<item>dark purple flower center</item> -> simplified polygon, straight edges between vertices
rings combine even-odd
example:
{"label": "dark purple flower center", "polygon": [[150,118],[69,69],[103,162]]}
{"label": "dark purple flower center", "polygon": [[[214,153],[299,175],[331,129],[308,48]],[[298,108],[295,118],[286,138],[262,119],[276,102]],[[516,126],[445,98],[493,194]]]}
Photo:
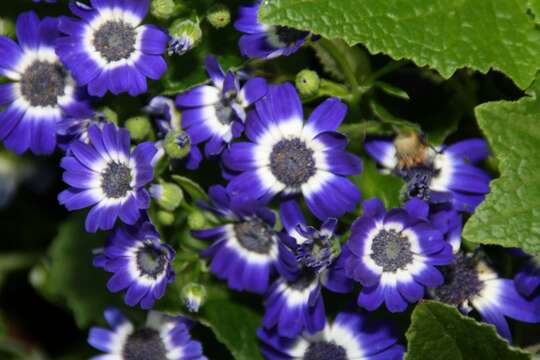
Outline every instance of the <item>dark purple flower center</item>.
{"label": "dark purple flower center", "polygon": [[64,96],[65,90],[67,73],[63,67],[59,64],[41,61],[36,61],[27,67],[21,77],[20,84],[20,90],[23,97],[34,107],[41,106],[56,106],[58,102],[58,97]]}
{"label": "dark purple flower center", "polygon": [[331,263],[333,259],[331,239],[327,236],[323,236],[320,232],[316,232],[312,238],[305,241],[302,244],[298,245],[295,252],[298,262],[305,267],[319,271],[326,269]]}
{"label": "dark purple flower center", "polygon": [[275,237],[275,233],[270,227],[270,226],[260,219],[256,217],[253,217],[238,223],[234,224],[234,231],[237,239],[241,246],[250,251],[261,254],[268,254],[276,240]]}
{"label": "dark purple flower center", "polygon": [[302,291],[306,289],[311,286],[316,279],[317,276],[316,273],[308,269],[305,269],[305,270],[301,272],[299,276],[293,281],[288,283],[288,287],[298,291]]}
{"label": "dark purple flower center", "polygon": [[130,25],[122,21],[109,21],[102,25],[94,34],[93,44],[97,52],[109,62],[119,61],[120,60],[129,58],[135,50],[136,36],[135,29]]}
{"label": "dark purple flower center", "polygon": [[389,272],[395,272],[399,269],[403,269],[413,262],[413,254],[411,250],[411,245],[407,237],[400,234],[393,230],[386,230],[382,229],[374,238],[371,247],[371,254],[370,256],[377,265],[383,268],[384,271]]}
{"label": "dark purple flower center", "polygon": [[433,177],[437,175],[438,171],[429,165],[421,165],[398,170],[399,173],[407,183],[407,196],[411,198],[415,197],[428,202],[431,198],[431,194],[430,185]]}
{"label": "dark purple flower center", "polygon": [[130,168],[126,165],[121,163],[115,162],[110,162],[105,169],[101,175],[102,177],[102,189],[105,194],[108,198],[115,198],[115,199],[124,197],[128,192],[132,190],[131,184],[132,176]]}
{"label": "dark purple flower center", "polygon": [[167,257],[166,250],[158,248],[149,244],[137,250],[136,257],[137,266],[141,276],[145,275],[156,279],[159,275],[163,273],[167,264]]}
{"label": "dark purple flower center", "polygon": [[303,360],[348,360],[347,356],[346,351],[342,346],[338,345],[333,342],[323,341],[317,341],[315,342],[311,342],[304,354]]}
{"label": "dark purple flower center", "polygon": [[458,254],[451,265],[440,268],[445,280],[444,284],[432,290],[432,294],[435,299],[455,306],[459,306],[476,295],[481,291],[483,286],[481,281],[478,276],[478,272],[476,268],[476,262],[474,258]]}
{"label": "dark purple flower center", "polygon": [[275,144],[270,155],[270,165],[273,175],[282,183],[291,188],[297,188],[308,181],[316,172],[314,156],[313,150],[309,149],[303,141],[297,138],[292,139],[284,139]]}
{"label": "dark purple flower center", "polygon": [[122,351],[122,359],[129,360],[162,360],[167,358],[167,350],[165,345],[162,340],[158,331],[154,329],[146,327],[138,329],[128,337]]}
{"label": "dark purple flower center", "polygon": [[275,31],[278,40],[282,43],[286,45],[294,45],[298,41],[304,39],[309,33],[305,31],[301,31],[296,29],[283,26],[276,26]]}

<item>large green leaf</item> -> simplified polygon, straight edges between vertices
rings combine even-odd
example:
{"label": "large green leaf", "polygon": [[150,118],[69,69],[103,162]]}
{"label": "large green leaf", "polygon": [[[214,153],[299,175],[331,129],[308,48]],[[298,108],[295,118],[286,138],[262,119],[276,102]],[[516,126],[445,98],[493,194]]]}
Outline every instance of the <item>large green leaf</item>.
{"label": "large green leaf", "polygon": [[478,122],[499,161],[501,176],[491,183],[491,191],[467,223],[464,230],[464,237],[471,242],[500,245],[510,247],[520,247],[532,254],[540,254],[540,176],[540,101],[538,97],[540,86],[536,83],[536,90],[532,97],[522,99],[516,102],[503,101],[484,104],[475,109]]}
{"label": "large green leaf", "polygon": [[511,348],[505,340],[498,336],[493,325],[478,323],[472,318],[463,315],[454,307],[433,301],[425,301],[416,306],[411,317],[412,323],[406,334],[408,342],[408,351],[406,355],[406,360],[422,360],[426,359],[435,360],[465,360],[469,359],[482,360],[498,360],[529,359],[530,355],[515,348]]}
{"label": "large green leaf", "polygon": [[458,68],[469,67],[485,73],[491,68],[502,71],[515,81],[518,86],[525,89],[534,79],[535,73],[540,67],[540,32],[535,29],[534,22],[527,14],[526,0],[510,0],[506,1],[492,0],[390,0],[384,1],[362,0],[275,0],[263,2],[259,16],[264,23],[282,25],[311,31],[329,38],[340,38],[351,44],[363,43],[371,53],[385,53],[396,59],[406,58],[412,60],[419,66],[427,65],[437,70],[445,77],[450,77]]}

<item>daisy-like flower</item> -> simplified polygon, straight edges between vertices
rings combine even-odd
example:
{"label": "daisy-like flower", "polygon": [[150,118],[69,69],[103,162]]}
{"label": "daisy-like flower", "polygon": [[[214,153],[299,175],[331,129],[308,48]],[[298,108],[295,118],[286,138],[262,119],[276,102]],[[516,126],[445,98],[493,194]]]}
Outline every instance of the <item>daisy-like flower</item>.
{"label": "daisy-like flower", "polygon": [[126,304],[133,306],[140,304],[141,308],[146,309],[152,308],[156,300],[160,299],[165,293],[166,286],[174,281],[175,275],[171,265],[176,252],[167,244],[161,242],[159,234],[146,217],[133,226],[125,225],[115,228],[107,244],[100,254],[95,256],[94,265],[114,274],[107,283],[108,289],[112,292],[126,291],[124,298]]}
{"label": "daisy-like flower", "polygon": [[451,205],[447,204],[441,205],[431,205],[429,213],[429,222],[444,235],[444,238],[447,243],[451,245],[454,254],[458,253],[461,245],[461,239],[462,225],[463,223],[461,214],[456,211]]}
{"label": "daisy-like flower", "polygon": [[25,12],[17,17],[16,28],[19,45],[8,37],[0,36],[0,74],[12,81],[0,85],[0,126],[0,138],[7,148],[19,154],[29,149],[35,154],[48,154],[54,151],[56,144],[56,123],[71,116],[77,117],[92,114],[88,103],[82,101],[81,92],[76,86],[68,71],[65,69],[55,53],[54,43],[59,34],[57,28],[59,20],[48,17],[40,20],[34,12]]}
{"label": "daisy-like flower", "polygon": [[67,118],[63,119],[57,123],[57,127],[58,145],[62,150],[66,151],[71,143],[77,140],[89,144],[90,140],[88,133],[88,129],[93,125],[98,126],[101,130],[108,122],[108,120],[104,114],[100,112],[94,112],[89,116],[78,118]]}
{"label": "daisy-like flower", "polygon": [[160,29],[152,25],[140,25],[148,10],[149,0],[131,0],[127,1],[109,0],[91,0],[92,7],[76,2],[70,3],[70,10],[81,19],[62,17],[58,27],[66,36],[59,38],[56,42],[56,52],[73,75],[77,82],[83,85],[88,85],[88,93],[95,96],[104,96],[108,90],[115,94],[127,92],[133,97],[147,91],[147,78],[157,80],[166,72],[167,65],[162,56],[165,51],[169,36]]}
{"label": "daisy-like flower", "polygon": [[245,34],[240,38],[239,43],[240,50],[243,55],[251,58],[262,58],[269,59],[281,56],[288,56],[295,52],[305,43],[306,39],[310,33],[283,26],[272,26],[259,23],[257,16],[261,1],[257,1],[254,5],[240,7],[238,18],[234,25],[237,30]]}
{"label": "daisy-like flower", "polygon": [[105,318],[111,329],[99,327],[92,327],[89,332],[88,343],[95,348],[105,353],[91,358],[91,360],[134,360],[138,359],[151,360],[206,360],[203,353],[201,344],[191,338],[189,331],[193,323],[188,319],[181,317],[173,317],[154,311],[149,311],[145,325],[136,328],[117,308],[107,308],[104,313]]}
{"label": "daisy-like flower", "polygon": [[329,219],[322,224],[320,231],[307,225],[299,206],[295,201],[285,201],[281,206],[280,212],[282,222],[289,236],[283,236],[280,245],[280,260],[278,264],[278,269],[282,277],[275,282],[266,295],[265,304],[265,314],[263,320],[263,326],[268,329],[276,328],[277,334],[291,338],[303,332],[310,334],[314,334],[324,329],[326,322],[325,307],[321,291],[323,287],[338,293],[346,293],[352,290],[352,283],[345,275],[344,266],[348,251],[345,246],[340,257],[333,251],[334,233],[337,219]]}
{"label": "daisy-like flower", "polygon": [[489,149],[484,139],[468,139],[448,146],[444,145],[436,148],[428,146],[418,135],[413,134],[397,138],[393,141],[389,139],[374,139],[366,141],[365,146],[366,151],[379,163],[385,168],[403,178],[407,184],[407,194],[409,198],[416,197],[431,203],[450,203],[459,211],[472,212],[482,202],[489,190],[489,183],[491,178],[486,172],[475,166],[489,155]]}
{"label": "daisy-like flower", "polygon": [[402,209],[396,209],[386,212],[380,199],[372,199],[363,202],[364,215],[356,220],[351,229],[351,235],[347,243],[351,255],[347,259],[345,268],[347,276],[361,283],[363,287],[357,299],[358,305],[372,311],[376,309],[384,302],[389,312],[403,312],[410,303],[415,303],[423,297],[425,287],[436,287],[442,284],[444,280],[442,274],[434,265],[447,265],[453,261],[452,246],[444,241],[443,234],[428,221],[429,206],[417,198],[409,200]]}
{"label": "daisy-like flower", "polygon": [[398,344],[398,335],[391,326],[385,323],[369,321],[363,314],[356,312],[341,312],[336,317],[332,324],[327,326],[321,331],[315,334],[302,334],[292,338],[280,337],[276,331],[262,328],[258,329],[257,334],[261,342],[261,351],[268,360],[391,360],[402,360],[405,350],[404,346]]}
{"label": "daisy-like flower", "polygon": [[158,147],[159,158],[164,155],[163,140],[171,132],[176,133],[176,144],[181,148],[185,148],[189,146],[189,153],[181,161],[187,169],[194,170],[198,168],[203,156],[198,146],[192,144],[191,138],[187,133],[183,131],[181,124],[181,118],[180,114],[177,110],[173,100],[163,96],[158,96],[151,99],[150,103],[143,109],[149,114],[153,116],[158,129],[158,136],[161,140],[155,145]]}
{"label": "daisy-like flower", "polygon": [[156,151],[154,144],[150,142],[140,143],[131,153],[129,132],[125,129],[120,129],[112,124],[106,124],[102,130],[95,125],[88,128],[89,144],[78,141],[73,142],[69,148],[69,152],[62,160],[60,165],[64,169],[63,180],[71,187],[59,194],[58,199],[61,204],[71,211],[93,206],[86,219],[86,231],[111,230],[118,216],[124,223],[133,224],[140,218],[140,209],[145,209],[149,207],[150,197],[144,186],[153,179],[153,169],[151,161]]}
{"label": "daisy-like flower", "polygon": [[522,257],[525,261],[519,271],[514,278],[514,282],[518,291],[526,297],[530,297],[534,295],[539,288],[540,284],[540,257],[536,256],[532,256],[520,251]]}
{"label": "daisy-like flower", "polygon": [[490,268],[485,262],[468,255],[458,254],[452,264],[442,268],[445,280],[443,284],[437,288],[431,289],[430,293],[434,299],[456,306],[465,314],[469,313],[473,308],[477,310],[485,321],[494,325],[500,335],[511,341],[511,332],[505,316],[521,321],[531,323],[540,322],[540,302],[527,300],[517,292],[514,282],[510,279],[499,278],[495,271]]}
{"label": "daisy-like flower", "polygon": [[346,176],[361,173],[361,159],[345,150],[347,139],[336,131],[346,115],[347,106],[334,97],[325,101],[312,112],[307,122],[304,125],[302,104],[296,91],[290,83],[279,85],[270,85],[267,96],[256,103],[256,110],[249,113],[245,132],[251,142],[241,142],[233,143],[223,156],[224,165],[229,169],[241,173],[232,179],[227,188],[232,196],[242,195],[265,202],[279,194],[286,196],[302,194],[313,214],[323,221],[332,217],[337,218],[356,207],[360,199],[360,191]]}
{"label": "daisy-like flower", "polygon": [[220,186],[212,186],[209,190],[209,194],[212,204],[201,203],[202,206],[228,221],[226,224],[206,230],[196,230],[192,232],[196,238],[214,240],[213,244],[201,254],[212,258],[210,268],[211,272],[221,279],[227,280],[229,288],[240,291],[248,291],[256,293],[263,293],[267,290],[271,276],[275,273],[275,268],[278,258],[278,236],[274,229],[275,221],[275,216],[269,209],[255,205],[248,206],[235,200],[228,195],[224,187]]}
{"label": "daisy-like flower", "polygon": [[233,72],[229,71],[225,73],[214,57],[208,56],[205,61],[207,71],[211,79],[211,84],[198,86],[177,96],[176,103],[182,110],[182,123],[193,144],[205,143],[205,154],[208,156],[220,154],[223,150],[225,145],[231,142],[233,138],[240,136],[243,130],[246,119],[246,108],[258,100],[266,94],[267,90],[266,80],[259,77],[248,79],[241,88],[239,80]]}

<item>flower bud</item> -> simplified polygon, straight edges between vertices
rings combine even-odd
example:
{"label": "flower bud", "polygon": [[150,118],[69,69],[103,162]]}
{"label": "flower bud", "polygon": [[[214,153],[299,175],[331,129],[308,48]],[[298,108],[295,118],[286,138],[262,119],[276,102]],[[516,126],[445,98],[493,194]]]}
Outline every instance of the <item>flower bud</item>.
{"label": "flower bud", "polygon": [[173,211],[179,206],[183,199],[183,192],[181,188],[176,184],[163,182],[159,184],[155,184],[150,187],[150,193],[154,199],[155,199],[159,206],[168,211]]}
{"label": "flower bud", "polygon": [[152,0],[150,10],[152,15],[160,19],[166,20],[172,17],[176,14],[176,6],[174,0]]}
{"label": "flower bud", "polygon": [[198,22],[188,19],[177,19],[168,30],[172,40],[169,41],[168,54],[171,55],[176,54],[181,56],[196,46],[200,41],[202,37],[202,32]]}
{"label": "flower bud", "polygon": [[229,9],[224,5],[220,3],[214,5],[208,10],[207,15],[207,19],[210,24],[217,29],[225,27],[229,24],[231,19],[231,15]]}
{"label": "flower bud", "polygon": [[129,130],[132,140],[139,141],[143,140],[149,136],[152,130],[151,126],[150,121],[147,116],[138,116],[127,119],[125,123],[125,127]]}
{"label": "flower bud", "polygon": [[163,210],[159,210],[156,214],[157,220],[159,223],[165,226],[169,226],[173,224],[175,219],[173,214],[170,212]]}
{"label": "flower bud", "polygon": [[182,159],[190,153],[191,149],[191,139],[188,134],[181,130],[177,131],[172,130],[168,132],[163,142],[163,146],[165,151],[170,158],[175,159]]}
{"label": "flower bud", "polygon": [[0,18],[0,35],[8,36],[9,37],[13,37],[15,34],[15,27],[14,23],[10,20],[6,18]]}
{"label": "flower bud", "polygon": [[205,287],[199,284],[193,283],[189,283],[182,288],[181,292],[182,300],[186,308],[191,312],[198,312],[199,308],[206,300],[207,294]]}
{"label": "flower bud", "polygon": [[101,108],[100,111],[103,115],[108,121],[117,125],[118,125],[118,115],[115,111],[110,108],[105,106],[106,107]]}
{"label": "flower bud", "polygon": [[298,90],[301,95],[306,96],[311,96],[316,94],[319,89],[320,85],[320,79],[318,75],[315,71],[304,69],[297,74],[295,83]]}
{"label": "flower bud", "polygon": [[188,225],[190,229],[194,230],[198,230],[202,229],[206,227],[206,218],[203,213],[197,210],[195,210],[188,215],[187,220]]}

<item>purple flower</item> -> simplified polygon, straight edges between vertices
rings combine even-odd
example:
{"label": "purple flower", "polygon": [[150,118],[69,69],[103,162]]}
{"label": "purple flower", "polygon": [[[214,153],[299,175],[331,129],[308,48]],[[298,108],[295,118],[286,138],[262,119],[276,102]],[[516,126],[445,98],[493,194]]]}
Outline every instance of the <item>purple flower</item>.
{"label": "purple flower", "polygon": [[102,130],[94,125],[89,128],[88,133],[90,140],[89,144],[78,141],[73,142],[67,154],[61,161],[61,166],[65,171],[62,179],[71,187],[59,194],[58,199],[61,204],[71,211],[93,206],[86,219],[86,231],[93,232],[99,229],[106,230],[111,230],[118,216],[124,223],[133,224],[140,218],[140,209],[145,209],[149,207],[150,196],[144,186],[153,179],[153,169],[151,161],[156,151],[154,144],[150,142],[140,143],[131,153],[129,132],[124,129],[118,129],[114,124],[106,124]]}
{"label": "purple flower", "polygon": [[445,280],[443,284],[435,289],[431,289],[430,293],[434,299],[456,306],[466,314],[474,308],[479,312],[484,321],[495,325],[499,334],[510,341],[511,333],[505,316],[521,321],[531,323],[540,322],[540,301],[528,301],[518,293],[512,280],[499,278],[497,274],[484,262],[463,254],[458,254],[452,264],[442,268]]}
{"label": "purple flower", "polygon": [[107,283],[108,289],[112,292],[126,291],[124,299],[126,304],[134,306],[140,303],[141,308],[146,309],[152,308],[156,300],[160,299],[165,293],[166,286],[174,281],[175,274],[172,268],[172,262],[176,252],[167,244],[161,242],[159,234],[151,223],[145,218],[133,226],[125,225],[115,228],[107,244],[101,253],[94,258],[94,265],[114,274]]}
{"label": "purple flower", "polygon": [[67,151],[71,143],[77,140],[89,144],[90,140],[88,133],[89,128],[94,125],[102,129],[108,122],[108,120],[103,113],[98,112],[94,112],[88,116],[77,118],[73,118],[71,117],[63,119],[57,123],[57,127],[58,145],[62,150]]}
{"label": "purple flower", "polygon": [[206,360],[202,352],[202,347],[200,343],[192,339],[189,332],[193,322],[186,318],[180,317],[173,317],[154,311],[148,313],[146,325],[136,328],[117,308],[107,308],[104,313],[107,322],[112,330],[100,327],[92,327],[89,332],[88,343],[95,348],[106,353],[91,358],[90,360],[116,359],[120,360],[141,359],[200,360]]}
{"label": "purple flower", "polygon": [[232,289],[240,291],[248,291],[256,293],[263,293],[268,289],[270,278],[275,272],[275,268],[278,258],[278,235],[274,230],[275,216],[269,209],[252,204],[252,206],[247,206],[232,199],[222,186],[212,186],[209,190],[209,194],[212,204],[201,203],[201,205],[228,221],[224,225],[204,230],[197,230],[192,232],[195,237],[202,239],[211,239],[215,242],[201,254],[212,259],[210,269],[217,277],[228,281],[228,286]]}
{"label": "purple flower", "polygon": [[141,23],[148,11],[149,0],[118,1],[114,0],[91,0],[92,7],[75,2],[69,4],[71,11],[81,19],[62,17],[58,27],[66,36],[59,38],[56,42],[56,52],[80,85],[88,85],[89,94],[95,96],[104,96],[108,90],[115,94],[127,92],[133,97],[147,91],[147,78],[157,80],[166,72],[167,65],[162,56],[165,51],[169,36],[156,26]]}
{"label": "purple flower", "polygon": [[223,156],[224,165],[229,169],[240,174],[231,180],[227,188],[232,196],[242,195],[265,202],[279,194],[286,196],[302,194],[313,214],[323,221],[331,217],[338,217],[355,208],[360,200],[360,191],[347,177],[361,172],[361,159],[345,150],[347,139],[335,131],[345,117],[347,106],[335,98],[327,99],[312,112],[307,122],[304,125],[302,104],[296,91],[290,83],[279,85],[271,85],[267,95],[256,103],[256,110],[249,113],[246,126],[246,134],[250,141],[233,143]]}
{"label": "purple flower", "polygon": [[406,348],[398,343],[398,335],[391,326],[383,322],[375,322],[367,319],[365,315],[355,312],[340,312],[332,323],[316,334],[300,334],[292,338],[280,337],[276,331],[262,328],[258,329],[257,334],[262,344],[261,350],[267,360],[294,360],[327,359],[336,360],[359,359],[382,360],[402,360]]}
{"label": "purple flower", "polygon": [[182,125],[191,138],[192,144],[198,144],[206,142],[204,153],[208,156],[220,154],[223,150],[225,145],[231,142],[233,138],[240,136],[243,130],[246,119],[246,108],[264,96],[267,92],[266,80],[259,77],[250,79],[241,87],[238,79],[232,71],[225,73],[214,57],[208,56],[206,60],[206,68],[211,80],[211,84],[198,86],[176,97],[176,103],[182,110]]}
{"label": "purple flower", "polygon": [[314,334],[320,331],[325,327],[326,321],[325,308],[321,290],[323,286],[334,292],[345,293],[352,291],[352,282],[345,275],[344,267],[348,252],[345,245],[340,256],[333,251],[334,231],[337,219],[329,219],[322,224],[320,231],[307,225],[303,215],[297,203],[293,200],[282,202],[280,212],[282,222],[288,234],[282,237],[278,269],[282,277],[276,281],[267,294],[265,301],[265,314],[263,320],[263,326],[268,329],[275,328],[279,336],[294,337],[301,333]]}
{"label": "purple flower", "polygon": [[474,165],[486,158],[489,154],[488,146],[483,139],[471,139],[458,142],[449,146],[441,146],[437,148],[432,148],[423,143],[413,144],[407,144],[402,151],[398,151],[394,142],[389,139],[372,139],[365,142],[365,149],[373,158],[385,168],[402,177],[407,182],[407,194],[409,198],[416,197],[431,203],[451,203],[457,211],[473,212],[489,191],[489,184],[491,177],[485,172]]}
{"label": "purple flower", "polygon": [[305,42],[310,33],[283,26],[272,26],[259,23],[257,16],[261,1],[257,1],[257,3],[247,6],[240,7],[239,11],[239,15],[234,25],[237,30],[245,34],[240,38],[239,45],[242,55],[252,58],[262,58],[271,59],[282,55],[288,56],[297,51]]}
{"label": "purple flower", "polygon": [[540,285],[540,258],[537,256],[532,256],[520,251],[522,258],[525,260],[524,263],[514,278],[514,282],[518,291],[523,295],[529,298],[529,297],[534,296],[536,291]]}
{"label": "purple flower", "polygon": [[429,205],[417,199],[408,200],[403,209],[393,209],[386,213],[381,201],[377,199],[363,201],[364,215],[356,220],[351,229],[351,235],[347,243],[351,255],[347,259],[345,268],[347,276],[361,283],[363,287],[357,299],[358,305],[372,311],[376,309],[384,302],[389,312],[403,312],[410,303],[415,303],[423,297],[425,287],[436,287],[442,284],[444,280],[442,275],[435,265],[446,265],[453,261],[452,246],[446,243],[442,233],[428,221]]}
{"label": "purple flower", "polygon": [[56,144],[56,123],[70,117],[87,116],[92,113],[88,103],[82,101],[81,93],[74,81],[60,62],[54,50],[54,42],[58,35],[58,20],[48,17],[40,20],[34,12],[24,12],[17,19],[16,27],[19,44],[7,37],[0,35],[0,75],[8,78],[11,82],[0,84],[0,125],[0,137],[6,148],[20,154],[30,149],[35,154],[49,154],[54,151]]}

